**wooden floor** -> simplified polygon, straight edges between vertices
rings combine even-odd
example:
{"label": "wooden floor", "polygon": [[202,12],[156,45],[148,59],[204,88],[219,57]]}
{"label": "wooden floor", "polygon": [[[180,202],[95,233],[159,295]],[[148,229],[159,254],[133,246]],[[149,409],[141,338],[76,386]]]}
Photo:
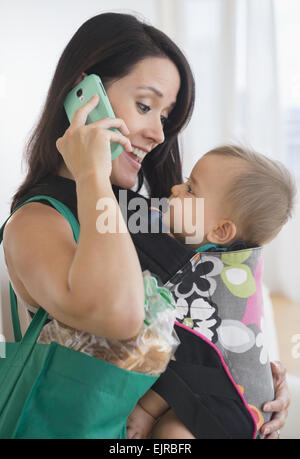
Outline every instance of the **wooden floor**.
{"label": "wooden floor", "polygon": [[283,362],[287,369],[288,373],[294,374],[300,377],[300,302],[293,302],[280,295],[271,295],[273,306],[274,318],[275,322],[279,348],[280,360]]}

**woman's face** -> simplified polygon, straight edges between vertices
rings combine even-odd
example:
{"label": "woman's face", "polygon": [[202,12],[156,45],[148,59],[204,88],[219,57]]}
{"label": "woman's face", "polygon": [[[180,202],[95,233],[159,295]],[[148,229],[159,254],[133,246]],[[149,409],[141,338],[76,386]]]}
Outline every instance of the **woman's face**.
{"label": "woman's face", "polygon": [[[163,126],[175,103],[180,86],[180,75],[174,63],[168,58],[149,57],[139,62],[129,74],[111,84],[107,90],[107,94],[117,118],[124,120],[130,132],[129,136],[133,149],[141,157],[149,153],[165,140]],[[126,189],[133,187],[136,182],[138,172],[141,166],[141,159],[130,153],[124,152],[112,162],[111,183]],[[136,149],[141,150],[140,154]]]}

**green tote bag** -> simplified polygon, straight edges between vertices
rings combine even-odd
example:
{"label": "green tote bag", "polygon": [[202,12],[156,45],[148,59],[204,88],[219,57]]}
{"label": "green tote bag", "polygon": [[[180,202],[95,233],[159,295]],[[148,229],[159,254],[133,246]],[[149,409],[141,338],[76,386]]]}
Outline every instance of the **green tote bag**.
{"label": "green tote bag", "polygon": [[[15,343],[0,343],[0,438],[69,439],[117,439],[126,438],[126,419],[134,408],[139,398],[151,387],[158,377],[124,370],[112,364],[62,346],[55,342],[48,344],[38,344],[37,340],[48,314],[41,306],[37,311],[22,339],[17,309],[17,297],[10,283],[10,297],[12,320],[15,337]],[[72,228],[76,243],[79,235],[79,225],[72,213],[64,204],[48,196],[35,196],[19,206],[42,198],[49,201],[68,221]],[[3,238],[4,227],[10,216],[0,230],[0,245]]]}

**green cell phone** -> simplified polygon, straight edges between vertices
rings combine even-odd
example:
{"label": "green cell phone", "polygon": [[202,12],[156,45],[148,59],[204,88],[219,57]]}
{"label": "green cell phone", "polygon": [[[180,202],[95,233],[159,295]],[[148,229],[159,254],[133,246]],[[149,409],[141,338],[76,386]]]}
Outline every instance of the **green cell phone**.
{"label": "green cell phone", "polygon": [[[103,118],[116,118],[112,108],[104,87],[99,76],[94,74],[92,74],[87,76],[77,85],[70,91],[65,100],[64,105],[65,110],[70,123],[71,122],[76,110],[86,103],[94,94],[98,94],[100,99],[99,103],[88,116],[86,123],[87,125]],[[111,142],[111,154],[112,160],[119,156],[125,148],[122,145],[116,142]],[[121,132],[115,128],[111,128],[112,131]]]}

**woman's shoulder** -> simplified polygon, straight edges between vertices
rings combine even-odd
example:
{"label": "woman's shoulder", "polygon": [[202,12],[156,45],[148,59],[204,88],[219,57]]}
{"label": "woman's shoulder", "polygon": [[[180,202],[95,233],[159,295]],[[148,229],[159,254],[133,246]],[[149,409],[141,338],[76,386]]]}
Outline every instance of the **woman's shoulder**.
{"label": "woman's shoulder", "polygon": [[45,205],[41,202],[37,201],[38,202],[30,202],[16,210],[11,216],[7,222],[4,229],[3,238],[5,241],[5,235],[13,230],[20,231],[26,231],[30,223],[36,227],[46,219],[48,220],[55,217],[55,216],[59,215],[51,205]]}
{"label": "woman's shoulder", "polygon": [[25,282],[29,273],[33,278],[37,278],[38,272],[42,272],[47,273],[47,266],[56,264],[58,256],[62,259],[75,251],[75,243],[70,225],[65,218],[52,207],[46,206],[39,202],[33,202],[25,205],[16,211],[10,218],[5,226],[3,234],[3,247],[6,266],[11,280],[16,288],[16,292],[22,297],[24,301],[36,308],[38,304],[34,299],[33,295],[30,294]]}
{"label": "woman's shoulder", "polygon": [[[77,198],[75,181],[64,177],[52,174],[49,174],[42,178],[36,183],[26,190],[26,192],[19,198],[15,204],[14,209],[21,205],[26,201],[31,198],[39,196],[48,196],[54,198],[67,206],[78,220],[77,207]],[[39,198],[35,201],[41,203],[49,207],[54,207],[47,199]],[[30,205],[31,209],[36,208],[29,203],[24,206],[28,209]],[[25,212],[29,212],[27,209]]]}
{"label": "woman's shoulder", "polygon": [[68,241],[73,241],[72,230],[67,220],[52,207],[46,206],[40,202],[31,202],[16,210],[15,212],[6,223],[3,234],[3,245],[6,256],[8,253],[14,258],[20,258],[23,251],[28,257],[29,251],[40,251],[46,242],[48,247],[53,243],[56,243],[56,239],[60,239]]}
{"label": "woman's shoulder", "polygon": [[25,260],[29,253],[37,252],[41,252],[46,243],[48,248],[60,242],[60,246],[64,243],[68,245],[74,243],[73,238],[72,231],[68,222],[47,200],[40,198],[36,201],[27,203],[23,205],[26,200],[35,196],[48,196],[59,200],[69,207],[77,218],[77,206],[75,182],[58,176],[47,176],[31,187],[26,192],[16,203],[14,208],[14,212],[6,223],[3,234],[3,245],[6,257],[14,264],[12,260]]}

